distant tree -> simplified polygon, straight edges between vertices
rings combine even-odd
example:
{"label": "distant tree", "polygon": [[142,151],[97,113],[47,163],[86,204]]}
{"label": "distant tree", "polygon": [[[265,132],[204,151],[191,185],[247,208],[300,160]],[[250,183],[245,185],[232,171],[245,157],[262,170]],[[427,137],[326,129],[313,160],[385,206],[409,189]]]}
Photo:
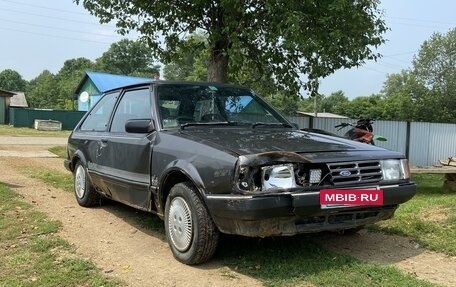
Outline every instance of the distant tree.
{"label": "distant tree", "polygon": [[152,78],[155,73],[159,71],[160,67],[158,65],[154,65],[154,60],[152,50],[144,43],[139,41],[135,41],[124,39],[110,45],[110,47],[100,58],[96,59],[96,68],[101,71],[111,73],[125,75],[148,77]]}
{"label": "distant tree", "polygon": [[29,103],[30,107],[37,108],[45,108],[60,109],[64,108],[61,101],[59,99],[59,91],[55,77],[50,71],[44,70],[40,75],[30,81],[27,87],[26,91],[27,99]]}
{"label": "distant tree", "polygon": [[80,58],[70,59],[65,61],[62,68],[59,71],[55,78],[58,93],[56,101],[58,102],[58,107],[66,109],[72,109],[74,106],[73,100],[74,94],[75,89],[81,80],[84,75],[86,71],[95,69],[95,63],[90,60],[86,58]]}
{"label": "distant tree", "polygon": [[384,110],[384,101],[381,95],[374,95],[368,96],[356,97],[355,99],[346,102],[340,105],[340,113],[351,118],[357,119],[358,118],[367,117],[375,119],[382,119]]}
{"label": "distant tree", "polygon": [[340,90],[332,93],[327,97],[323,97],[321,100],[321,108],[320,112],[326,112],[338,114],[344,112],[343,109],[343,105],[348,102],[349,102],[348,98],[345,96],[343,91]]}
{"label": "distant tree", "polygon": [[9,91],[24,91],[27,84],[27,83],[18,72],[10,69],[6,69],[0,72],[0,89],[6,90]]}
{"label": "distant tree", "polygon": [[387,98],[396,96],[401,95],[406,96],[408,92],[407,87],[409,82],[413,76],[410,70],[403,70],[398,73],[388,74],[386,80],[383,85],[382,89],[380,93]]}
{"label": "distant tree", "polygon": [[419,118],[417,106],[413,104],[414,90],[416,93],[418,85],[413,75],[410,70],[402,70],[400,73],[387,75],[387,79],[384,83],[380,94],[384,97],[384,107],[383,118],[389,120],[404,120],[406,121],[415,120]]}
{"label": "distant tree", "polygon": [[414,58],[412,67],[399,73],[388,75],[381,92],[385,98],[384,117],[388,119],[393,119],[438,122],[456,122],[456,44],[456,28],[445,34],[435,33],[427,40],[422,45],[419,52]]}
{"label": "distant tree", "polygon": [[225,82],[228,78],[230,62],[234,62],[233,71],[241,71],[240,66],[249,65],[259,74],[271,79],[282,88],[296,94],[302,86],[309,87],[299,79],[302,73],[311,81],[326,76],[343,67],[347,68],[359,65],[366,60],[376,59],[379,55],[372,50],[384,42],[383,34],[386,30],[385,23],[381,18],[382,14],[378,7],[379,0],[359,0],[321,1],[283,0],[247,1],[231,0],[209,1],[198,0],[190,1],[159,1],[137,0],[127,1],[91,0],[73,0],[78,4],[83,3],[84,7],[99,18],[103,24],[115,20],[120,33],[124,34],[134,29],[140,32],[153,50],[166,63],[171,61],[175,54],[190,51],[185,45],[185,35],[201,29],[207,36],[207,81]]}
{"label": "distant tree", "polygon": [[413,103],[421,109],[420,113],[426,113],[430,116],[433,115],[433,121],[452,122],[456,121],[456,27],[445,34],[438,33],[434,33],[431,38],[423,43],[418,54],[413,61],[413,65],[412,74],[416,82],[416,84],[411,91]]}

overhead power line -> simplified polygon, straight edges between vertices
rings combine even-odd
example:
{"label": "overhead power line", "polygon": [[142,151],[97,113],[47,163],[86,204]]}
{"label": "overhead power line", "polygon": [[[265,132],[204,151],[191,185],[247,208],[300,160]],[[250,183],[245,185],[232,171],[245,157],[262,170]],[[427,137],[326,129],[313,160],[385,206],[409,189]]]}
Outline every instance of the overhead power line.
{"label": "overhead power line", "polygon": [[384,18],[388,19],[401,20],[417,22],[428,23],[442,24],[447,25],[451,25],[456,26],[456,22],[448,22],[431,20],[427,19],[410,18],[402,17],[398,17],[388,16]]}
{"label": "overhead power line", "polygon": [[78,30],[69,29],[51,26],[47,25],[35,24],[24,22],[7,19],[4,19],[0,18],[0,21],[4,21],[5,22],[18,24],[36,27],[40,27],[50,29],[63,31],[77,33],[81,34],[98,36],[103,37],[122,38],[124,38],[120,35],[105,35],[105,34],[89,32]]}
{"label": "overhead power line", "polygon": [[452,25],[445,26],[427,25],[422,24],[406,23],[393,21],[389,22],[396,25],[400,25],[409,26],[423,28],[434,29],[449,29],[454,26]]}
{"label": "overhead power line", "polygon": [[14,4],[31,7],[39,8],[48,10],[61,12],[73,14],[83,15],[87,15],[87,13],[81,12],[72,11],[68,10],[60,9],[50,7],[39,5],[28,3],[23,2],[19,1],[7,0],[0,0],[2,2],[12,3]]}
{"label": "overhead power line", "polygon": [[33,32],[21,30],[20,29],[10,28],[0,27],[1,30],[4,30],[17,32],[30,34],[40,36],[50,37],[55,38],[71,40],[86,42],[96,43],[101,44],[110,45],[113,43],[109,42],[105,42],[87,39],[84,39],[71,37],[56,35],[49,34],[43,33]]}
{"label": "overhead power line", "polygon": [[102,25],[105,27],[107,27],[116,28],[116,26],[106,24],[94,23],[89,22],[85,21],[74,20],[72,19],[58,17],[46,15],[39,14],[27,12],[11,9],[6,8],[2,8],[1,11],[6,11],[16,13],[33,16],[40,17],[48,19],[54,19],[63,21],[89,25],[99,26]]}
{"label": "overhead power line", "polygon": [[416,51],[400,52],[395,54],[385,55],[381,56],[384,58],[391,57],[401,56],[403,55],[414,54],[418,52],[418,50],[414,50]]}

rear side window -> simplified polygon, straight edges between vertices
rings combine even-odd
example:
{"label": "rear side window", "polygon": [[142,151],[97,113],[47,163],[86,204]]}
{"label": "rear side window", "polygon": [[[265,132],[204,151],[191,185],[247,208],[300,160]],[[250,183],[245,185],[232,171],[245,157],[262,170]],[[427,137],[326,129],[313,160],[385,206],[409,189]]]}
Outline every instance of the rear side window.
{"label": "rear side window", "polygon": [[107,131],[108,123],[115,104],[117,99],[119,95],[119,92],[115,93],[107,94],[99,100],[94,108],[86,118],[81,126],[81,130],[90,131],[97,131],[101,132],[103,131]]}
{"label": "rear side window", "polygon": [[121,99],[114,115],[111,127],[111,132],[125,132],[125,125],[128,120],[133,119],[151,119],[151,97],[149,89],[143,89],[139,90],[134,90],[125,92]]}

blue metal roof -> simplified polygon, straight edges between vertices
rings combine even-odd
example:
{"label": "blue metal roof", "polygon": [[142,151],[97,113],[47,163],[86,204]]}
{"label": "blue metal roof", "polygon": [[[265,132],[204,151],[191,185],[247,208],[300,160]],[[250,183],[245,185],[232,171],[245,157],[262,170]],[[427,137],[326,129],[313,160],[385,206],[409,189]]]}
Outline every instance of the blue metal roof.
{"label": "blue metal roof", "polygon": [[128,76],[112,74],[96,72],[86,72],[86,74],[91,80],[100,92],[102,93],[109,90],[114,89],[121,86],[130,85],[148,82],[152,82],[152,78],[144,78]]}

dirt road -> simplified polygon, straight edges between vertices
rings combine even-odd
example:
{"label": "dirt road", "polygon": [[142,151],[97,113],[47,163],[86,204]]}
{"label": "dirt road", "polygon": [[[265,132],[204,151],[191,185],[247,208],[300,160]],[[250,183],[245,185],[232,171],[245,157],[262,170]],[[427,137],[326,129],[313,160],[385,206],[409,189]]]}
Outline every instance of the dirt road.
{"label": "dirt road", "polygon": [[[129,286],[262,286],[261,282],[229,269],[216,260],[202,266],[192,267],[178,263],[173,257],[164,238],[163,230],[153,230],[141,228],[135,217],[148,215],[121,205],[113,204],[92,209],[81,208],[77,205],[73,194],[59,189],[52,188],[19,172],[16,168],[26,166],[39,168],[43,166],[65,172],[61,158],[36,158],[4,157],[0,156],[0,181],[5,183],[23,196],[24,200],[34,205],[37,209],[46,213],[52,218],[62,221],[63,226],[60,235],[76,246],[78,254],[93,261],[108,274],[126,281]],[[456,286],[456,258],[425,250],[406,238],[362,231],[359,235],[345,236],[330,234],[318,235],[317,240],[329,249],[354,256],[362,260],[395,266],[420,278],[448,286]],[[44,150],[49,142],[32,145],[34,151]],[[0,150],[12,150],[11,146],[4,146],[0,136]],[[18,145],[19,153],[25,151],[26,145]]]}

